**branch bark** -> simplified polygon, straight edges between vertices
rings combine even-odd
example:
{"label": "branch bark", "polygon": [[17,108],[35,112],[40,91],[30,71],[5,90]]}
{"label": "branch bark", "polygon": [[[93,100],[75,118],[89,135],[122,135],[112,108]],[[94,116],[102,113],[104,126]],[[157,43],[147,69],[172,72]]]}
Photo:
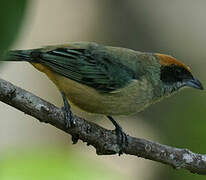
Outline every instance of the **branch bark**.
{"label": "branch bark", "polygon": [[[120,152],[120,148],[117,142],[117,138],[114,131],[105,129],[101,127],[96,124],[85,120],[74,115],[71,116],[75,122],[75,127],[68,129],[65,128],[65,118],[64,113],[61,109],[46,101],[23,89],[19,88],[7,81],[0,79],[0,101],[1,101],[20,110],[21,111],[34,117],[41,122],[48,123],[58,128],[75,137],[80,139],[84,142],[87,142],[88,145],[92,145],[96,150],[97,155],[107,155],[116,154]],[[124,153],[127,154],[148,159],[170,165],[171,166],[176,169],[180,169],[183,168],[188,170],[193,173],[202,174],[206,174],[206,155],[203,155],[191,152],[190,150],[172,147],[143,139],[132,137],[128,135],[128,145],[125,149]],[[74,142],[77,139],[73,139]]]}

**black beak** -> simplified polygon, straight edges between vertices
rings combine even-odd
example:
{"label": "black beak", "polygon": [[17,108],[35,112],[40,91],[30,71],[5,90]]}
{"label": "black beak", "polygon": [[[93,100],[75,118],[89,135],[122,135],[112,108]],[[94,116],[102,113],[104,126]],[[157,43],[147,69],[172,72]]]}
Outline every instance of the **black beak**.
{"label": "black beak", "polygon": [[189,79],[186,83],[186,86],[192,87],[198,89],[203,90],[204,89],[203,86],[199,80],[195,78],[194,78],[190,80]]}

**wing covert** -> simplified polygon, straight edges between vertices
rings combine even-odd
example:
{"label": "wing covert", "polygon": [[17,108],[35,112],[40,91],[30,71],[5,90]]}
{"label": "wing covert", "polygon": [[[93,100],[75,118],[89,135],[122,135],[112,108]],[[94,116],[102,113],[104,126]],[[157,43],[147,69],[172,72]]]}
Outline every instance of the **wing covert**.
{"label": "wing covert", "polygon": [[136,79],[136,75],[134,71],[128,67],[113,59],[111,54],[109,55],[105,54],[95,55],[99,53],[94,53],[87,49],[67,48],[58,48],[49,51],[40,53],[40,57],[39,61],[49,67],[55,72],[61,75],[78,82],[94,88],[101,92],[110,92],[117,89],[125,87],[131,80]]}

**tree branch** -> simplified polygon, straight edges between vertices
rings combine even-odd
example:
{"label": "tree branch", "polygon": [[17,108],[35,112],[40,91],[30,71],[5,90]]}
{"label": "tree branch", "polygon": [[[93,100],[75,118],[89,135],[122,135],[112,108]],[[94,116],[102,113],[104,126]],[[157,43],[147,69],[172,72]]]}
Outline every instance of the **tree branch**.
{"label": "tree branch", "polygon": [[[0,79],[0,101],[1,101],[20,110],[21,111],[34,117],[41,122],[48,123],[60,129],[73,136],[73,137],[77,137],[88,144],[93,146],[95,148],[98,155],[106,155],[115,154],[119,152],[120,148],[117,142],[117,138],[114,131],[108,130],[101,127],[91,122],[85,120],[74,115],[71,116],[75,122],[75,127],[69,129],[65,129],[65,120],[64,112],[59,108],[42,99],[27,91],[15,86],[9,82],[4,80]],[[132,137],[128,135],[128,145],[125,149],[123,153],[136,156],[167,164],[177,169],[183,168],[188,170],[193,173],[202,174],[206,174],[206,155],[197,154],[190,151],[191,150],[175,148],[165,145],[143,139]]]}

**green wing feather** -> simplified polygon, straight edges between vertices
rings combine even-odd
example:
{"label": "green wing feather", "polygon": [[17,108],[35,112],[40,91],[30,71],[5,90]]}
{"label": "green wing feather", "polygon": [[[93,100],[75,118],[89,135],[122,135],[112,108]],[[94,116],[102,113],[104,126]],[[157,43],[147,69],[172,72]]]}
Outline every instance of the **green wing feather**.
{"label": "green wing feather", "polygon": [[41,53],[40,56],[40,62],[50,67],[55,72],[73,80],[83,84],[87,85],[96,89],[102,92],[109,92],[123,87],[127,85],[131,80],[135,79],[135,72],[124,65],[111,59],[111,55],[109,59],[105,54],[102,56],[98,56],[92,53],[85,49],[76,49],[62,48],[58,48],[53,50]]}
{"label": "green wing feather", "polygon": [[49,50],[41,49],[20,51],[22,50],[13,51],[9,52],[12,57],[32,62],[38,62],[46,65],[52,69],[55,72],[61,75],[78,82],[94,88],[101,92],[110,92],[117,89],[125,87],[131,81],[136,78],[135,72],[131,69],[118,61],[116,57],[116,60],[111,53],[103,52],[96,50],[92,50],[88,48],[71,48],[73,47],[67,48],[64,47],[60,48],[54,48]]}

